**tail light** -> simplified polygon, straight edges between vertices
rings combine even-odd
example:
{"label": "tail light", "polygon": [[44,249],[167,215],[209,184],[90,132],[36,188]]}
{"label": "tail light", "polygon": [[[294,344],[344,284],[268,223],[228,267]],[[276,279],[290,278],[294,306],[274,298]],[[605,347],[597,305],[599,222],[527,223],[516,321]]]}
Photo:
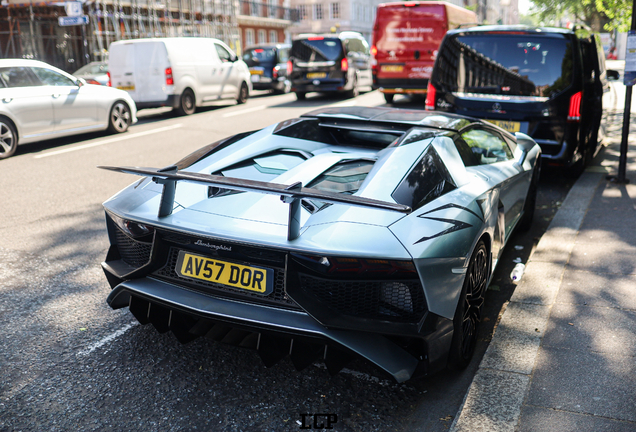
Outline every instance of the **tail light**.
{"label": "tail light", "polygon": [[341,61],[341,70],[344,72],[348,71],[348,62],[347,58],[343,58]]}
{"label": "tail light", "polygon": [[409,261],[384,260],[380,259],[364,259],[337,257],[325,257],[293,254],[302,264],[314,270],[327,275],[351,275],[369,277],[374,277],[389,276],[399,278],[417,278],[417,272],[413,262]]}
{"label": "tail light", "polygon": [[430,81],[429,82],[427,88],[427,93],[425,103],[425,109],[428,110],[435,110],[436,90],[434,86],[432,85]]}
{"label": "tail light", "polygon": [[166,68],[165,71],[166,85],[174,85],[174,82],[172,72],[172,68],[168,67],[170,68]]}
{"label": "tail light", "polygon": [[111,75],[110,72],[107,72],[108,80],[107,86],[112,87]]}
{"label": "tail light", "polygon": [[292,73],[293,69],[293,64],[291,60],[288,60],[287,63],[287,73],[288,75]]}
{"label": "tail light", "polygon": [[567,120],[572,122],[576,122],[580,121],[580,107],[582,94],[581,90],[571,96],[569,110]]}
{"label": "tail light", "polygon": [[372,56],[373,54],[374,58],[376,56],[378,51],[377,52],[377,47],[374,45],[372,45],[370,51]]}
{"label": "tail light", "polygon": [[278,75],[279,67],[277,66],[272,69],[272,75],[273,79],[277,79],[278,77]]}

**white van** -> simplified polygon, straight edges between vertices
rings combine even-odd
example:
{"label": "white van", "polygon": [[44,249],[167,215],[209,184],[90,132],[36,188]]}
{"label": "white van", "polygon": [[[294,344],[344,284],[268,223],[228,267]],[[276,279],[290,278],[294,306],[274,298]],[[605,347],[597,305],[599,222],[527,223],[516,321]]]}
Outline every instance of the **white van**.
{"label": "white van", "polygon": [[109,74],[111,86],[128,91],[139,109],[168,106],[172,107],[182,115],[194,114],[196,108],[221,99],[234,99],[240,104],[246,101],[252,89],[249,70],[246,64],[235,55],[228,46],[218,39],[198,37],[178,37],[174,38],[156,38],[124,40],[111,43],[109,50]]}

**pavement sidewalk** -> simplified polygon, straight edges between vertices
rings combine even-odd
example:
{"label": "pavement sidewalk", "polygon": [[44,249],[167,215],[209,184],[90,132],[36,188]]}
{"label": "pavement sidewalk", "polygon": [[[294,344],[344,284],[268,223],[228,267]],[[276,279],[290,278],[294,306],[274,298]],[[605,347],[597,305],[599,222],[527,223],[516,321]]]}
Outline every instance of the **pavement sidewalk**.
{"label": "pavement sidewalk", "polygon": [[[613,122],[619,121],[618,130],[608,137],[606,146],[573,186],[526,265],[526,270],[503,314],[490,344],[451,428],[453,432],[607,431],[636,432],[636,140],[630,134],[627,171],[630,184],[620,185],[606,181],[606,174],[617,174],[620,148],[623,102],[621,101]],[[631,130],[636,132],[636,117],[632,113]],[[624,99],[624,86],[618,88]]]}

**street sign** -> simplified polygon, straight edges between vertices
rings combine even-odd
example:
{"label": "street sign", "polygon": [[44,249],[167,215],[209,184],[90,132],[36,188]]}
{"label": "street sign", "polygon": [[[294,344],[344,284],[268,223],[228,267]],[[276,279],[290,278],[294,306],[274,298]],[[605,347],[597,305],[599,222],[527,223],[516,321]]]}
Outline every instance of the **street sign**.
{"label": "street sign", "polygon": [[88,24],[89,20],[88,16],[86,15],[81,15],[83,16],[72,17],[66,16],[62,16],[58,17],[58,22],[59,26],[66,26],[83,25]]}
{"label": "street sign", "polygon": [[67,1],[64,6],[65,6],[65,9],[67,16],[72,17],[83,16],[82,2],[78,1]]}

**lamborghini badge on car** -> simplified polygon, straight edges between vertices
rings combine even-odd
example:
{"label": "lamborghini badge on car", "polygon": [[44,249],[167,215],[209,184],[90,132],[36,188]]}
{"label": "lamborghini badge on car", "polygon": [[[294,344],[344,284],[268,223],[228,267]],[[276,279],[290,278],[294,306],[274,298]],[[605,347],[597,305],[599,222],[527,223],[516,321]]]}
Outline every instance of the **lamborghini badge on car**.
{"label": "lamborghini badge on car", "polygon": [[161,168],[101,167],[144,177],[104,203],[111,247],[102,265],[112,289],[107,302],[114,308],[128,307],[141,324],[151,323],[159,332],[171,331],[183,343],[201,336],[256,349],[267,367],[288,355],[299,370],[320,360],[334,374],[351,358],[362,357],[390,374],[399,382],[448,367],[458,369],[467,366],[473,354],[485,291],[502,249],[516,227],[528,228],[532,220],[540,167],[540,147],[524,133],[511,134],[486,122],[453,114],[386,108],[326,108],[255,131],[240,134],[204,147],[171,166]]}

